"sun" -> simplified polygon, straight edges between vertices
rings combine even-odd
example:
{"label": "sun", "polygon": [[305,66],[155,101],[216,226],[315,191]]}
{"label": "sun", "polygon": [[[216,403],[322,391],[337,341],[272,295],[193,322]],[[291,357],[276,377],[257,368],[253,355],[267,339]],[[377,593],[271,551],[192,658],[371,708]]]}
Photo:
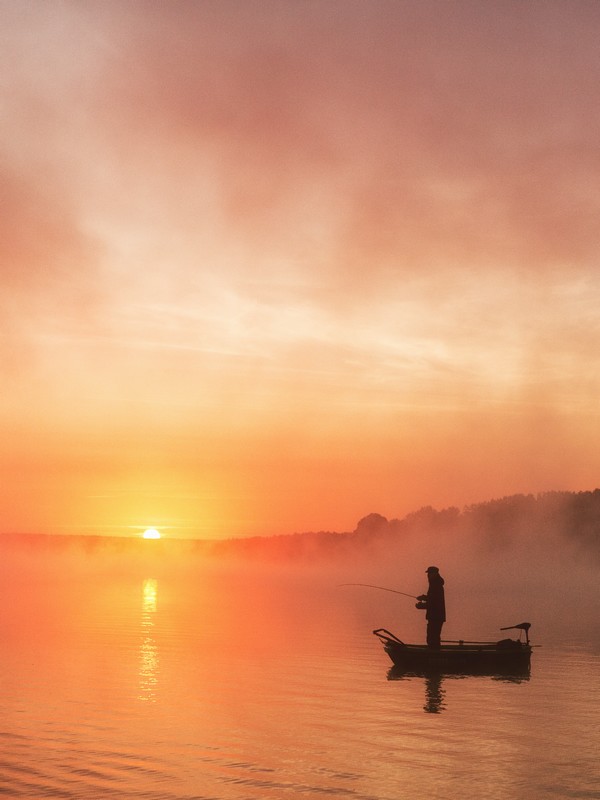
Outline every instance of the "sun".
{"label": "sun", "polygon": [[146,539],[160,539],[161,535],[157,529],[153,528],[148,528],[150,529],[145,530],[143,534],[143,538]]}

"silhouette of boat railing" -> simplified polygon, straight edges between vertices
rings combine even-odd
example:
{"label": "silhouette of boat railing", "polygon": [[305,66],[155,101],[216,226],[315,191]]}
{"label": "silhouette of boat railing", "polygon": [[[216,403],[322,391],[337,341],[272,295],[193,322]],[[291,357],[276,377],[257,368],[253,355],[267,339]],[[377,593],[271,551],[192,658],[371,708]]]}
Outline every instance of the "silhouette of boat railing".
{"label": "silhouette of boat railing", "polygon": [[[520,631],[518,639],[503,639],[495,642],[483,641],[452,640],[443,641],[439,649],[420,644],[407,644],[385,628],[372,631],[381,641],[386,652],[395,666],[403,670],[418,672],[435,671],[464,674],[512,674],[519,675],[528,674],[532,649],[528,636],[530,622],[500,629],[505,630],[516,629]],[[524,632],[525,642],[520,638]]]}

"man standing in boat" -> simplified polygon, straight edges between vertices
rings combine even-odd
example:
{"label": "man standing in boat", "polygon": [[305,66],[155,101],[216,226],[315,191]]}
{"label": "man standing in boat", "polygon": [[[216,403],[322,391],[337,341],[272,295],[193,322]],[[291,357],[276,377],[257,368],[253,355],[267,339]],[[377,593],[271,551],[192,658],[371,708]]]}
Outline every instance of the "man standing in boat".
{"label": "man standing in boat", "polygon": [[427,631],[427,645],[432,648],[440,648],[441,644],[441,629],[446,619],[444,585],[444,580],[440,574],[437,566],[430,566],[426,571],[428,578],[429,586],[427,594],[422,595],[417,598],[422,605],[417,606],[426,608]]}

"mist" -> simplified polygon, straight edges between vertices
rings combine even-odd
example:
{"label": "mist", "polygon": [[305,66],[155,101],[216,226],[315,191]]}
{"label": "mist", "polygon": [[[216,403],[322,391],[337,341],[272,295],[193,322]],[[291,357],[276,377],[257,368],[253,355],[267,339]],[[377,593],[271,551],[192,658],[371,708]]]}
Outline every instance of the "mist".
{"label": "mist", "polygon": [[424,508],[400,520],[388,520],[375,512],[363,518],[352,533],[327,532],[224,541],[162,540],[155,541],[96,537],[1,536],[0,589],[4,602],[18,603],[26,614],[28,591],[37,596],[41,587],[49,600],[46,609],[30,608],[32,615],[56,626],[57,618],[74,610],[60,606],[61,586],[77,584],[90,597],[110,596],[118,585],[134,605],[142,583],[149,578],[158,581],[163,601],[177,608],[187,593],[185,617],[193,624],[214,605],[228,609],[228,623],[248,644],[258,631],[269,630],[269,639],[284,640],[290,631],[317,646],[326,636],[340,642],[347,635],[364,636],[367,647],[371,630],[384,626],[406,641],[424,640],[425,614],[415,608],[415,599],[368,587],[343,585],[355,583],[371,584],[416,596],[427,591],[426,567],[437,565],[446,583],[447,621],[442,635],[446,639],[500,639],[500,627],[530,621],[532,642],[550,646],[569,641],[585,641],[600,647],[597,582],[599,561],[597,512],[600,491],[514,496],[475,505],[462,510]]}

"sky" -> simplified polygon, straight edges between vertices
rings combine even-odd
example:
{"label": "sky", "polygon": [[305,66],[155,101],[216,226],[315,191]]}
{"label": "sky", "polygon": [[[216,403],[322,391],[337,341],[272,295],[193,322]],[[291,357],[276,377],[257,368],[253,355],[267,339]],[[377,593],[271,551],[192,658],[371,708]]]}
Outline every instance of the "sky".
{"label": "sky", "polygon": [[599,485],[600,453],[600,225],[600,3],[582,0],[472,0],[203,0],[199,2],[40,0],[0,0],[0,364],[0,532],[136,535],[151,525],[167,536],[212,538],[351,529],[368,512],[398,518],[425,505],[458,507],[516,493],[593,489]]}

